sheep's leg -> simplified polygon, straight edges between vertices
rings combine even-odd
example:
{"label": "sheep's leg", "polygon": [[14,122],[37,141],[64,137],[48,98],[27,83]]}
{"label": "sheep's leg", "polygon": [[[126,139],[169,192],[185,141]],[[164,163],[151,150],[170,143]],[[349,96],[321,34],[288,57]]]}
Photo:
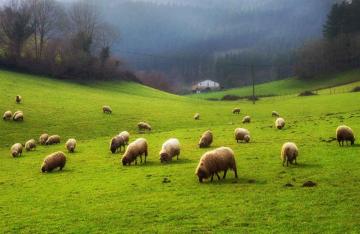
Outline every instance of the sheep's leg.
{"label": "sheep's leg", "polygon": [[147,156],[145,153],[144,160],[145,165],[146,164],[146,160]]}
{"label": "sheep's leg", "polygon": [[288,168],[289,165],[289,160],[288,159],[286,160],[287,166]]}
{"label": "sheep's leg", "polygon": [[238,177],[237,170],[238,169],[234,168],[235,177],[237,180]]}
{"label": "sheep's leg", "polygon": [[142,164],[143,163],[142,160],[142,155],[140,155],[140,161],[141,159],[140,163]]}
{"label": "sheep's leg", "polygon": [[211,177],[211,182],[213,182],[213,178],[214,174],[212,174]]}
{"label": "sheep's leg", "polygon": [[218,179],[218,180],[222,180],[221,179],[218,173],[217,172],[215,173]]}
{"label": "sheep's leg", "polygon": [[224,171],[223,179],[225,179],[226,178],[227,170]]}

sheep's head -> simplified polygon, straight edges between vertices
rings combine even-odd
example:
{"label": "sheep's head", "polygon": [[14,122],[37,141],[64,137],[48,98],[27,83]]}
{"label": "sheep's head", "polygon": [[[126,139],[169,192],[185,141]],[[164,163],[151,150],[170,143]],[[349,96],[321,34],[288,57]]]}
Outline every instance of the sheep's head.
{"label": "sheep's head", "polygon": [[204,167],[203,163],[201,163],[196,172],[196,174],[198,177],[200,183],[204,182],[203,181],[203,179],[207,179],[209,176],[208,170]]}
{"label": "sheep's head", "polygon": [[12,152],[12,156],[15,157],[19,156],[18,155],[18,151],[14,150]]}
{"label": "sheep's head", "polygon": [[122,162],[123,166],[126,166],[129,162],[128,158],[124,156],[122,159]]}
{"label": "sheep's head", "polygon": [[161,163],[166,162],[168,161],[169,157],[169,155],[165,152],[161,152],[160,155],[160,159]]}
{"label": "sheep's head", "polygon": [[44,163],[41,168],[42,173],[45,173],[47,169],[46,168],[46,164]]}
{"label": "sheep's head", "polygon": [[201,139],[199,143],[199,147],[202,148],[208,147],[207,146],[205,139]]}
{"label": "sheep's head", "polygon": [[246,143],[250,142],[250,136],[249,135],[245,135],[244,138],[244,140]]}
{"label": "sheep's head", "polygon": [[116,145],[112,143],[110,149],[113,154],[115,154],[117,149]]}

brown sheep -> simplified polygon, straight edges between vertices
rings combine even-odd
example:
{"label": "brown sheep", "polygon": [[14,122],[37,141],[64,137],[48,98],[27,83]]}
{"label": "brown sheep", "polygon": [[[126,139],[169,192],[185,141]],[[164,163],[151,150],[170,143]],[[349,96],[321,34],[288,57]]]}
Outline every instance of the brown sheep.
{"label": "brown sheep", "polygon": [[283,167],[286,161],[287,166],[289,166],[289,162],[291,164],[293,164],[294,161],[296,165],[297,164],[297,160],[296,162],[298,155],[298,149],[295,143],[290,142],[286,142],[282,147],[281,152],[281,159],[283,162]]}
{"label": "brown sheep", "polygon": [[145,138],[140,138],[129,144],[127,149],[123,156],[121,161],[124,166],[129,165],[129,167],[134,160],[136,165],[137,163],[137,157],[141,156],[140,157],[141,162],[142,164],[142,156],[144,153],[145,159],[144,163],[146,164],[146,158],[148,154],[148,144]]}
{"label": "brown sheep", "polygon": [[65,146],[69,153],[74,153],[76,146],[77,143],[75,139],[68,139],[68,140],[65,145]]}
{"label": "brown sheep", "polygon": [[25,143],[25,147],[26,151],[31,151],[32,149],[36,149],[36,141],[33,139],[30,140]]}
{"label": "brown sheep", "polygon": [[45,158],[41,167],[41,171],[44,173],[45,172],[50,172],[59,167],[60,172],[64,167],[66,163],[66,157],[64,153],[62,152],[57,152],[52,154],[51,154]]}
{"label": "brown sheep", "polygon": [[14,144],[11,148],[11,154],[13,157],[17,157],[21,156],[23,149],[23,145],[19,143]]}
{"label": "brown sheep", "polygon": [[242,121],[242,123],[246,124],[244,123],[250,123],[251,121],[251,117],[249,116],[245,116]]}
{"label": "brown sheep", "polygon": [[197,112],[194,116],[194,120],[200,120],[200,114],[198,113]]}
{"label": "brown sheep", "polygon": [[125,142],[122,136],[116,136],[114,137],[113,137],[110,143],[110,150],[114,155],[119,149],[120,151],[121,153],[121,148],[123,147],[125,151]]}
{"label": "brown sheep", "polygon": [[239,141],[245,141],[243,142],[248,143],[250,140],[250,132],[246,129],[242,128],[239,128],[235,129],[235,134],[234,132],[235,138],[238,144]]}
{"label": "brown sheep", "polygon": [[130,136],[129,132],[125,131],[122,132],[118,135],[121,136],[123,138],[125,145],[129,145],[128,144],[130,137]]}
{"label": "brown sheep", "polygon": [[3,120],[10,120],[11,119],[13,115],[11,111],[6,111],[3,116]]}
{"label": "brown sheep", "polygon": [[60,136],[56,135],[51,135],[53,136],[50,136],[47,140],[45,144],[48,145],[52,145],[61,143],[60,142]]}
{"label": "brown sheep", "polygon": [[138,124],[138,128],[140,132],[148,130],[149,131],[153,130],[152,129],[151,126],[147,123],[143,122],[139,122]]}
{"label": "brown sheep", "polygon": [[103,113],[112,114],[112,110],[110,106],[103,106],[102,110],[103,108]]}
{"label": "brown sheep", "polygon": [[277,118],[275,122],[275,127],[280,130],[284,128],[285,126],[285,120],[282,118]]}
{"label": "brown sheep", "polygon": [[344,141],[345,141],[347,145],[349,140],[352,146],[353,144],[354,146],[355,139],[353,131],[350,127],[344,125],[340,126],[336,129],[336,134],[337,140],[339,144],[339,146],[344,146]]}
{"label": "brown sheep", "polygon": [[16,98],[16,103],[19,104],[21,103],[22,99],[23,98],[19,95],[17,95]]}
{"label": "brown sheep", "polygon": [[240,110],[241,112],[240,108],[234,108],[233,110],[233,114],[240,114]]}
{"label": "brown sheep", "polygon": [[236,163],[234,153],[230,148],[226,147],[222,147],[208,152],[202,156],[198,165],[195,173],[198,177],[201,184],[204,179],[211,177],[211,183],[213,180],[213,176],[216,175],[220,181],[219,172],[224,171],[223,179],[225,179],[227,172],[229,169],[233,170],[235,174],[235,178],[238,178],[237,171]]}
{"label": "brown sheep", "polygon": [[47,140],[48,140],[49,136],[47,133],[42,134],[39,138],[39,142],[41,145],[45,145]]}
{"label": "brown sheep", "polygon": [[208,147],[212,144],[213,140],[213,135],[211,131],[209,130],[205,132],[204,132],[201,137],[198,145],[199,145],[200,148],[204,148]]}
{"label": "brown sheep", "polygon": [[178,161],[178,159],[180,152],[180,143],[178,139],[173,138],[168,140],[162,145],[162,148],[159,154],[161,163],[166,162],[168,162],[172,160],[172,158],[176,156]]}
{"label": "brown sheep", "polygon": [[13,115],[13,120],[16,121],[23,121],[24,117],[24,115],[22,111],[16,111]]}
{"label": "brown sheep", "polygon": [[280,114],[277,112],[276,111],[272,111],[272,117],[280,117]]}

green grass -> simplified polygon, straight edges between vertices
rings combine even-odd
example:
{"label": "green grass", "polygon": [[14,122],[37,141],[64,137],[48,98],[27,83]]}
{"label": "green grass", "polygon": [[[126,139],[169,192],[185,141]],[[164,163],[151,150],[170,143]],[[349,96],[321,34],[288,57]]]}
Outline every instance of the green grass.
{"label": "green grass", "polygon": [[[345,72],[340,74],[309,80],[302,80],[298,78],[290,78],[282,80],[256,85],[255,89],[257,96],[274,96],[287,95],[298,94],[303,91],[310,90],[317,90],[324,89],[354,82],[360,81],[360,70],[354,70],[349,72]],[[189,96],[202,99],[220,99],[226,95],[236,95],[242,97],[252,96],[252,86],[245,86],[247,87],[238,88],[215,92],[204,93],[198,94],[194,94]]]}
{"label": "green grass", "polygon": [[[5,233],[51,233],[55,232],[74,233],[140,233],[186,233],[190,232],[203,233],[356,233],[360,233],[360,193],[359,146],[340,148],[336,142],[329,143],[323,142],[333,136],[337,125],[344,124],[351,126],[356,134],[360,132],[360,93],[348,93],[307,97],[266,98],[253,105],[249,102],[213,102],[171,95],[133,83],[107,83],[85,86],[26,75],[2,71],[0,75],[0,111],[23,109],[26,120],[22,123],[0,121],[0,216],[0,230]],[[200,134],[210,128],[215,136],[212,148],[228,146],[235,150],[239,176],[238,182],[231,171],[225,181],[199,184],[194,172],[200,156],[209,149],[198,149],[197,144]],[[138,137],[145,137],[149,143],[148,164],[128,167],[120,165],[121,154],[112,155],[108,149],[110,138],[123,130],[131,131],[131,141]],[[68,155],[68,161],[64,171],[45,174],[40,173],[40,166],[44,157],[50,153],[65,149],[63,144],[68,137],[75,137],[78,141],[77,153]],[[15,159],[10,156],[9,149],[13,143],[39,137],[44,132],[62,136],[62,145],[44,147],[40,146],[32,153],[24,153],[22,157]],[[182,145],[180,160],[167,165],[160,165],[158,153],[163,142],[170,137],[177,137]],[[296,141],[300,150],[299,165],[283,168],[279,157],[281,145],[287,141]],[[236,127],[242,127],[241,120],[246,113],[252,116],[252,123],[245,126],[251,131],[252,140],[251,144],[236,144],[232,134]],[[287,121],[286,129],[279,131],[273,127],[272,110],[277,110]],[[140,121],[148,121],[155,131],[147,135],[137,133],[136,124]],[[113,108],[113,115],[103,115],[100,108],[106,104]],[[313,188],[302,188],[301,184],[309,179],[319,184]],[[243,110],[240,116],[231,114],[231,110],[238,105]],[[15,97],[18,93],[25,99],[21,105],[15,104]],[[192,118],[195,112],[201,113],[201,120],[195,122]],[[295,187],[285,188],[285,183],[292,183]],[[162,183],[165,177],[169,179],[170,183]]]}

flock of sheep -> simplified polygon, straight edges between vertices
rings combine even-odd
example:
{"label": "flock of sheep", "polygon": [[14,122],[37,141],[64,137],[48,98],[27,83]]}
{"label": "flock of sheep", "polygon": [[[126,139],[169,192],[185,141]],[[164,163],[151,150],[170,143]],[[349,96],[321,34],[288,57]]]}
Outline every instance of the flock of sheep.
{"label": "flock of sheep", "polygon": [[[228,169],[234,171],[236,179],[238,177],[236,165],[235,155],[232,149],[227,147],[221,147],[214,150],[206,152],[201,158],[195,172],[200,182],[210,178],[212,182],[215,174],[220,181],[219,172],[224,172],[223,177],[225,180]],[[148,155],[148,141],[144,138],[139,138],[129,144],[130,136],[128,131],[124,131],[110,140],[110,151],[114,154],[118,152],[124,152],[121,162],[124,166],[138,163],[139,157],[142,164],[144,155],[144,164]],[[180,153],[180,143],[178,139],[172,138],[164,143],[159,153],[159,158],[161,163],[169,163],[175,156],[178,160]],[[66,155],[62,152],[56,152],[47,156],[43,161],[41,168],[41,172],[50,172],[57,168],[62,170],[66,163]],[[282,165],[297,164],[297,159],[299,151],[295,143],[291,142],[287,142],[282,145],[281,154]],[[351,128],[344,125],[337,127],[336,134],[337,140],[340,146],[344,146],[344,142],[354,144],[355,140],[354,134]],[[27,152],[36,149],[36,141],[33,138],[24,144],[18,143],[14,144],[11,148],[11,154],[14,158],[21,156],[24,146]],[[234,134],[235,140],[247,143],[251,141],[250,133],[246,128],[236,128]],[[60,143],[60,136],[56,135],[50,136],[44,132],[39,138],[40,145],[52,145]],[[203,133],[197,145],[201,148],[209,148],[213,141],[213,134],[210,130]],[[5,111],[3,118],[6,121],[12,119],[18,121],[25,119],[22,111],[18,111],[13,114],[9,111]],[[273,111],[271,116],[276,117],[275,127],[282,130],[285,126],[285,120],[281,118],[279,113]],[[66,142],[65,147],[69,153],[75,152],[77,142],[75,139],[70,139]],[[139,132],[152,131],[150,124],[141,121],[138,125]],[[112,109],[108,106],[103,106],[103,113],[112,114]],[[244,116],[242,123],[251,123],[251,116]],[[240,114],[240,108],[235,108],[232,114]],[[16,96],[16,102],[20,104],[22,100],[21,96]],[[198,121],[201,115],[197,112],[193,118]]]}

